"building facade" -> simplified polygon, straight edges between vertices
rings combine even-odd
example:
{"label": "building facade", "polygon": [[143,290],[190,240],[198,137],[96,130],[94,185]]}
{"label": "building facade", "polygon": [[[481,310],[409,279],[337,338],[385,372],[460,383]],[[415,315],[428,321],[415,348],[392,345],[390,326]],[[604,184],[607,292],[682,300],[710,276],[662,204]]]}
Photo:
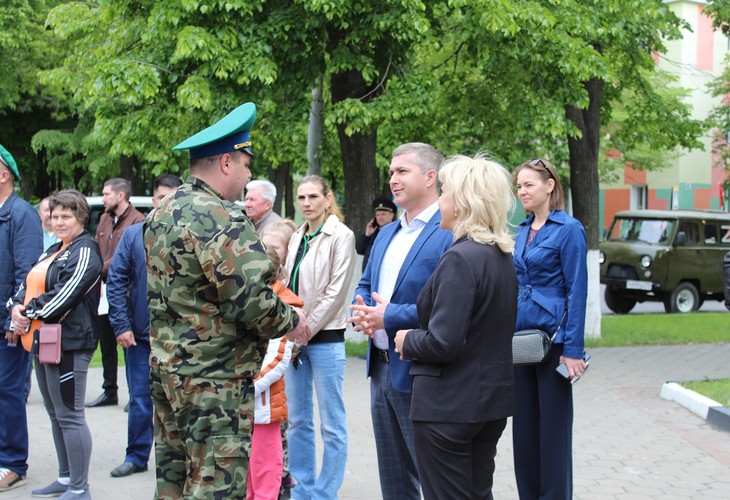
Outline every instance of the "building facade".
{"label": "building facade", "polygon": [[[727,192],[723,191],[726,174],[721,163],[712,154],[712,145],[716,135],[710,131],[701,138],[704,148],[688,152],[680,151],[669,163],[668,167],[660,171],[643,171],[625,167],[621,179],[612,183],[602,183],[600,193],[600,218],[605,228],[609,227],[615,213],[620,210],[631,209],[693,209],[728,210]],[[692,107],[693,119],[706,119],[713,108],[721,103],[720,99],[712,97],[708,85],[723,72],[728,48],[728,39],[718,30],[713,30],[712,19],[702,12],[708,2],[683,0],[679,1],[666,0],[665,2],[676,14],[690,25],[691,30],[683,30],[683,38],[666,42],[666,54],[655,55],[658,69],[677,75],[679,86],[691,90],[688,100]]]}

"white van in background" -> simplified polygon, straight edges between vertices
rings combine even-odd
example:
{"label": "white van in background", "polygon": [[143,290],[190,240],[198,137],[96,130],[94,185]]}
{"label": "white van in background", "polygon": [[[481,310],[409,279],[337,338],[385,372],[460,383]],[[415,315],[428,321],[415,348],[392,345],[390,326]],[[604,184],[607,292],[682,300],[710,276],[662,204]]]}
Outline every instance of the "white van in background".
{"label": "white van in background", "polygon": [[[87,196],[87,201],[89,204],[91,211],[89,221],[86,228],[92,236],[95,236],[97,227],[104,210],[104,206],[102,196]],[[139,211],[146,216],[152,209],[152,198],[149,196],[130,196],[130,203]]]}

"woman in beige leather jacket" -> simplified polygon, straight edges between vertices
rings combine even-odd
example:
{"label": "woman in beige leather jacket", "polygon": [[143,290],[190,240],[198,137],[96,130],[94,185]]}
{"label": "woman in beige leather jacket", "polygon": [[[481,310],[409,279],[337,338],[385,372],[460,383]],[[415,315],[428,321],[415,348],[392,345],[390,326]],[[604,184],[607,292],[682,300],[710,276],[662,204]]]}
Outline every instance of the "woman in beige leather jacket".
{"label": "woman in beige leather jacket", "polygon": [[[325,180],[318,176],[307,176],[300,181],[297,188],[297,203],[306,221],[290,239],[286,265],[289,275],[289,288],[304,301],[304,308],[313,336],[307,345],[301,348],[298,356],[286,373],[286,390],[289,409],[289,428],[288,433],[291,474],[297,482],[291,498],[335,498],[343,480],[347,453],[347,434],[343,390],[345,359],[344,335],[347,316],[345,307],[355,262],[355,237],[352,231],[341,222],[342,217],[333,194]],[[313,388],[317,393],[318,406],[324,450],[321,472],[317,477],[314,419]]]}

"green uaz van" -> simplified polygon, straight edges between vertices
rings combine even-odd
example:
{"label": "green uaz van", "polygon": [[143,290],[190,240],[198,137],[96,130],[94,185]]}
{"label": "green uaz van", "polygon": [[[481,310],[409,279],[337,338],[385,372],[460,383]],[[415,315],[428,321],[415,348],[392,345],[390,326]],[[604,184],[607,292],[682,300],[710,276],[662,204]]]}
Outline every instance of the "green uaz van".
{"label": "green uaz van", "polygon": [[725,253],[730,251],[730,214],[721,212],[686,210],[630,210],[617,213],[604,241],[600,243],[600,282],[606,285],[605,300],[608,307],[617,314],[629,313],[637,302],[652,301],[662,301],[667,312],[688,312],[697,310],[705,300],[723,300],[722,263]]}

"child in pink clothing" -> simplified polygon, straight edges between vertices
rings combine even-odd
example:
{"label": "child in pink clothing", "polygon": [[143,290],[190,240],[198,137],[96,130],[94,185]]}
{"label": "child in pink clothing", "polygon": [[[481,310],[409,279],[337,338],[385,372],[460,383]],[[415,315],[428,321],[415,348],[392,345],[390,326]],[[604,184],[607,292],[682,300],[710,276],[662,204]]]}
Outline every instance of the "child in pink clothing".
{"label": "child in pink clothing", "polygon": [[[291,361],[295,345],[285,337],[270,340],[263,362],[260,374],[254,381],[255,389],[255,418],[252,439],[247,486],[247,500],[278,500],[282,478],[283,460],[281,423],[287,419],[287,411],[284,375]],[[289,238],[292,233],[291,226],[284,223],[276,223],[285,227],[264,231],[262,237],[267,253],[278,271],[275,281],[271,284],[272,290],[285,302],[293,306],[300,307],[304,304],[299,297],[283,285],[281,280],[284,272],[280,262],[284,261],[289,239],[283,240],[288,232]],[[283,249],[284,257],[280,256]]]}

